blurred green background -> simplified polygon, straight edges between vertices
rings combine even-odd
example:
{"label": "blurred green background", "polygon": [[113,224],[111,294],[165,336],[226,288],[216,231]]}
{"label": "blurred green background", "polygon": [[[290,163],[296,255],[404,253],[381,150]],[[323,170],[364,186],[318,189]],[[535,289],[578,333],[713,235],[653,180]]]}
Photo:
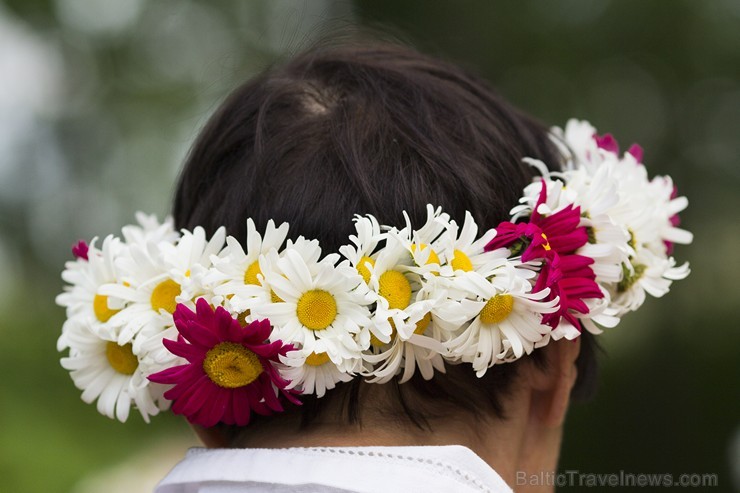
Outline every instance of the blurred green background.
{"label": "blurred green background", "polygon": [[677,248],[676,257],[690,261],[694,273],[665,299],[653,300],[601,339],[605,349],[601,391],[593,402],[574,406],[568,420],[560,468],[591,472],[719,473],[719,491],[740,490],[740,365],[738,354],[740,162],[740,2],[733,0],[696,1],[584,0],[534,1],[335,1],[15,0],[0,3],[0,344],[0,490],[9,492],[106,492],[147,490],[195,442],[183,421],[166,414],[147,426],[135,415],[124,425],[100,416],[93,406],[84,405],[66,372],[59,366],[55,343],[65,314],[52,302],[62,285],[59,275],[74,240],[116,232],[140,210],[166,215],[178,168],[197,131],[227,92],[242,80],[337,29],[358,24],[389,31],[427,52],[449,58],[484,75],[512,102],[550,124],[562,125],[571,116],[588,119],[602,131],[610,131],[625,145],[639,141],[646,150],[645,161],[653,174],[669,173],[692,204],[683,215],[684,226],[695,233],[694,245]]}

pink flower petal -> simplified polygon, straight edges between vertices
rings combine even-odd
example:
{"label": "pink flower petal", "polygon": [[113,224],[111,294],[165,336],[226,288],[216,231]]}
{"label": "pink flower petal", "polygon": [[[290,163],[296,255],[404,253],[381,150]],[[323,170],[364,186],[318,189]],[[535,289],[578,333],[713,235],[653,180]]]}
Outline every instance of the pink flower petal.
{"label": "pink flower petal", "polygon": [[81,259],[87,261],[88,259],[89,245],[83,240],[79,240],[72,248],[72,253],[75,258]]}
{"label": "pink flower petal", "polygon": [[[165,393],[165,397],[173,401],[172,409],[174,413],[186,416],[189,421],[208,427],[220,422],[231,424],[245,424],[249,422],[251,413],[268,414],[283,409],[275,390],[282,390],[289,382],[283,379],[273,367],[273,363],[279,363],[279,356],[293,350],[293,346],[277,341],[266,343],[272,329],[269,320],[263,320],[244,327],[221,306],[214,310],[204,298],[196,300],[196,310],[192,311],[182,303],[177,306],[174,316],[175,324],[179,334],[177,341],[166,339],[162,343],[171,353],[188,359],[188,364],[166,369],[151,376],[150,380],[175,385]],[[240,388],[228,389],[219,387],[204,373],[202,365],[208,351],[222,342],[232,342],[244,345],[259,357],[265,371],[253,382]],[[301,403],[295,396],[289,395],[291,402]]]}
{"label": "pink flower petal", "polygon": [[598,147],[607,151],[615,154],[619,154],[619,146],[615,138],[611,134],[607,134],[600,136],[595,134],[594,139]]}
{"label": "pink flower petal", "polygon": [[627,153],[632,155],[638,163],[642,163],[643,161],[643,150],[641,146],[637,144],[632,144],[628,150]]}
{"label": "pink flower petal", "polygon": [[209,400],[208,405],[203,407],[205,411],[203,416],[205,420],[200,423],[207,428],[214,425],[221,421],[227,424],[235,424],[224,419],[226,411],[230,403],[230,396],[237,390],[233,389],[218,389],[216,392],[212,393],[212,398]]}

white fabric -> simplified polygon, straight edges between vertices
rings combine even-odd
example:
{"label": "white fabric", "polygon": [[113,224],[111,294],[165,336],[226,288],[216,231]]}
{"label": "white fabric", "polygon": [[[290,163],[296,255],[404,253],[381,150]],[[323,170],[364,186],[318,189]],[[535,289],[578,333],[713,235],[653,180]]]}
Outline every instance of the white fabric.
{"label": "white fabric", "polygon": [[511,489],[495,471],[471,450],[461,445],[446,446],[394,447],[351,447],[264,449],[190,449],[186,457],[159,483],[154,493],[235,493],[239,492],[302,493],[343,493],[350,492],[385,493],[422,491],[426,493],[470,493],[474,492],[511,493]]}

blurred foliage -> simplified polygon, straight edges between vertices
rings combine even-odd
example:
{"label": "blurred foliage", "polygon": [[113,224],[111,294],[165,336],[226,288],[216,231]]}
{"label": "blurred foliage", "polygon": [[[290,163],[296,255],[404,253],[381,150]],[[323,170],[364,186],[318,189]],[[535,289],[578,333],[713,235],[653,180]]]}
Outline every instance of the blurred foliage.
{"label": "blurred foliage", "polygon": [[134,415],[125,426],[108,420],[81,402],[67,374],[59,367],[55,344],[64,313],[51,302],[61,287],[59,272],[74,240],[116,231],[140,210],[166,214],[178,168],[200,126],[230,89],[259,70],[343,26],[357,24],[388,31],[428,52],[457,62],[485,76],[510,101],[549,124],[562,124],[571,116],[586,118],[627,145],[636,140],[646,148],[646,163],[653,174],[670,173],[692,204],[682,217],[687,228],[695,233],[695,244],[678,249],[677,258],[691,261],[693,272],[688,282],[678,283],[667,299],[653,300],[602,339],[607,355],[603,360],[602,390],[594,401],[573,407],[567,425],[561,468],[592,472],[719,472],[721,491],[730,491],[740,472],[738,291],[740,230],[736,212],[740,206],[740,3],[735,1],[640,0],[472,1],[447,2],[372,0],[356,1],[156,1],[14,0],[0,3],[0,329],[0,371],[4,376],[0,397],[0,470],[4,491],[69,491],[86,475],[96,473],[172,437],[189,435],[182,420],[160,415],[149,427]]}

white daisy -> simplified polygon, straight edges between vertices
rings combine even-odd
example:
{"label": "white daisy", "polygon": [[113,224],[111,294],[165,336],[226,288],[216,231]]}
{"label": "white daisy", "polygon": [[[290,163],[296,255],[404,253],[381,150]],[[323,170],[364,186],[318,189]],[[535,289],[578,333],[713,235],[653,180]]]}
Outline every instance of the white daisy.
{"label": "white daisy", "polygon": [[176,339],[177,335],[172,316],[178,303],[186,303],[194,306],[192,300],[197,297],[208,296],[200,282],[210,265],[210,257],[219,252],[224,242],[225,228],[219,228],[209,242],[202,227],[198,227],[192,233],[185,230],[177,244],[162,242],[156,244],[149,242],[144,245],[132,244],[125,255],[118,259],[117,265],[121,273],[121,282],[101,286],[100,292],[110,298],[121,300],[126,303],[125,307],[110,318],[109,325],[115,328],[118,344],[125,344],[133,340],[135,351],[140,352],[145,344],[147,349],[157,351],[155,359],[160,362],[171,359],[172,355],[161,344],[161,338]]}
{"label": "white daisy", "polygon": [[598,168],[592,176],[588,174],[581,168],[567,172],[567,190],[561,190],[561,203],[570,202],[580,207],[582,218],[579,225],[586,227],[589,241],[575,252],[595,260],[591,267],[596,277],[597,282],[604,283],[617,282],[621,277],[621,266],[633,251],[629,244],[630,238],[626,228],[622,225],[614,222],[610,211],[619,204],[618,180],[614,177],[610,166],[605,165]]}
{"label": "white daisy", "polygon": [[[431,309],[433,302],[418,296],[422,286],[422,278],[418,272],[424,270],[415,265],[411,257],[408,242],[400,239],[408,236],[407,230],[398,231],[392,228],[388,233],[384,247],[378,252],[374,264],[366,263],[370,273],[367,298],[376,305],[371,323],[365,326],[358,336],[363,350],[372,345],[376,347],[391,342],[396,331],[405,341],[416,331],[416,325]],[[439,263],[426,265],[431,268]]]}
{"label": "white daisy", "polygon": [[139,211],[135,215],[138,225],[127,225],[122,228],[122,234],[124,239],[127,244],[135,244],[144,245],[151,242],[156,243],[162,242],[175,243],[180,235],[174,228],[174,222],[171,216],[166,217],[164,221],[160,223],[155,215],[148,215]]}
{"label": "white daisy", "polygon": [[[401,373],[400,384],[408,381],[413,375],[417,367],[424,379],[429,380],[434,376],[434,368],[443,373],[445,372],[443,355],[447,355],[448,351],[442,343],[449,335],[445,329],[441,326],[433,311],[433,307],[441,302],[441,292],[434,293],[423,288],[416,295],[416,304],[419,309],[415,313],[424,313],[419,319],[416,314],[404,323],[405,330],[400,331],[393,329],[390,342],[385,345],[376,339],[372,341],[371,351],[363,352],[363,358],[370,366],[362,374],[371,377],[369,383],[384,383],[392,379],[396,375]],[[407,332],[409,327],[413,328],[412,333]],[[438,298],[430,298],[431,294]]]}
{"label": "white daisy", "polygon": [[423,226],[418,229],[414,229],[407,213],[403,211],[406,227],[400,231],[391,228],[390,233],[396,232],[395,235],[408,251],[415,265],[411,267],[411,271],[421,274],[432,272],[438,274],[441,263],[438,251],[440,247],[438,243],[442,235],[449,227],[450,217],[447,213],[443,213],[441,207],[434,208],[430,203],[426,205],[427,218]]}
{"label": "white daisy", "polygon": [[61,365],[69,371],[76,386],[82,391],[82,400],[89,404],[97,399],[97,409],[103,415],[125,422],[128,417],[131,404],[135,404],[145,421],[149,423],[149,416],[155,415],[169,407],[169,401],[162,397],[167,386],[150,383],[145,377],[151,373],[134,351],[131,343],[121,344],[95,332],[89,324],[82,321],[68,330],[66,340],[70,348],[70,356],[61,359]]}
{"label": "white daisy", "polygon": [[115,260],[125,247],[118,238],[109,235],[103,242],[102,248],[98,249],[95,245],[97,239],[93,239],[88,249],[87,259],[80,258],[74,261],[67,262],[61,278],[70,285],[65,287],[65,292],[57,296],[56,303],[66,308],[67,320],[63,326],[58,348],[60,351],[68,346],[65,336],[69,324],[78,322],[78,319],[83,319],[96,331],[107,329],[106,324],[110,318],[123,308],[123,304],[117,300],[111,300],[99,292],[102,285],[119,281],[119,274],[115,264]]}
{"label": "white daisy", "polygon": [[[321,249],[319,241],[314,239],[309,240],[300,235],[295,241],[288,239],[284,250],[280,252],[281,256],[285,253],[283,252],[290,250],[298,253],[304,261],[307,264],[314,274],[318,271],[318,265],[321,254]],[[339,260],[339,255],[335,253],[331,253],[322,260],[330,259],[331,263],[335,263]]]}
{"label": "white daisy", "polygon": [[[446,342],[458,335],[460,331],[470,320],[470,315],[462,304],[472,296],[468,288],[469,280],[461,282],[458,280],[469,276],[480,277],[489,277],[513,261],[508,259],[509,249],[498,249],[491,260],[471,271],[456,270],[454,277],[426,277],[423,289],[431,294],[427,296],[436,300],[431,310],[435,321],[435,326],[442,332],[434,337],[441,341]],[[529,280],[531,285],[536,275],[535,267],[539,267],[539,263],[521,264],[517,262],[522,268],[516,271],[517,275],[523,279]]]}
{"label": "white daisy", "polygon": [[655,199],[652,194],[646,168],[632,159],[627,159],[614,163],[609,163],[618,186],[619,203],[609,210],[609,214],[614,222],[626,228],[630,237],[629,244],[635,251],[647,244],[659,241],[658,232],[662,230],[665,223],[669,222],[668,217],[661,217],[655,214]]}
{"label": "white daisy", "polygon": [[327,390],[333,389],[338,382],[347,382],[352,380],[354,373],[361,368],[361,359],[346,359],[341,363],[346,370],[341,369],[334,363],[326,352],[321,352],[318,348],[323,345],[323,340],[318,340],[316,346],[317,352],[306,352],[302,350],[291,351],[285,357],[281,357],[281,361],[287,366],[281,372],[282,376],[290,381],[288,388],[300,388],[303,394],[314,394],[320,398],[324,396]]}
{"label": "white daisy", "polygon": [[213,267],[206,278],[206,284],[212,287],[214,293],[224,297],[227,308],[233,313],[243,313],[252,306],[256,298],[261,301],[264,289],[260,289],[262,272],[260,266],[260,256],[266,254],[272,250],[279,251],[288,233],[288,223],[283,223],[277,228],[272,220],[268,221],[264,237],[257,231],[253,220],[249,217],[247,224],[246,253],[236,238],[230,236],[226,238],[227,247],[217,256],[212,258]]}
{"label": "white daisy", "polygon": [[615,285],[610,285],[612,306],[619,310],[620,316],[628,312],[637,310],[644,302],[647,293],[655,297],[661,297],[669,291],[672,281],[684,279],[689,275],[690,270],[687,262],[677,267],[673,257],[664,258],[647,249],[641,249],[631,261],[631,265],[624,267],[624,278]]}
{"label": "white daisy", "polygon": [[486,245],[496,236],[496,229],[487,230],[480,238],[477,238],[478,226],[475,222],[471,213],[466,211],[462,230],[454,220],[450,220],[439,242],[440,254],[443,259],[440,274],[445,277],[453,277],[457,272],[484,271],[490,269],[489,264],[507,255],[504,249],[488,252],[484,250]]}
{"label": "white daisy", "polygon": [[380,227],[375,217],[371,215],[363,216],[356,215],[353,220],[356,231],[356,235],[350,235],[351,244],[340,246],[339,251],[359,273],[366,284],[370,282],[370,267],[374,266],[377,255],[376,251],[380,243],[386,239],[387,234],[381,232]]}
{"label": "white daisy", "polygon": [[357,359],[361,350],[354,336],[369,322],[368,300],[356,289],[362,282],[362,278],[346,261],[334,266],[339,256],[334,254],[310,265],[295,248],[286,247],[281,257],[269,263],[262,262],[264,280],[263,284],[275,294],[275,301],[252,308],[252,316],[256,318],[268,318],[274,327],[271,339],[300,345],[306,353],[315,352],[318,341],[322,341],[322,348],[336,364],[341,364],[345,359]]}
{"label": "white daisy", "polygon": [[[641,246],[649,246],[658,255],[662,249],[664,241],[686,244],[692,242],[692,234],[671,224],[670,218],[689,205],[685,197],[675,197],[673,185],[669,177],[657,177],[650,181],[645,166],[637,161],[634,155],[628,152],[620,156],[612,152],[599,148],[595,139],[596,129],[584,121],[570,120],[564,131],[554,128],[553,133],[565,140],[568,146],[562,148],[564,154],[568,159],[566,170],[584,169],[593,180],[598,180],[598,174],[608,175],[610,181],[616,186],[619,202],[604,209],[609,215],[614,223],[628,229],[634,245]],[[569,174],[567,182],[569,187],[573,178]]]}
{"label": "white daisy", "polygon": [[497,268],[489,278],[476,273],[471,273],[457,280],[461,289],[465,289],[471,294],[470,299],[465,299],[460,302],[460,309],[471,322],[454,338],[446,343],[452,356],[471,363],[478,376],[482,376],[488,368],[497,363],[511,361],[531,352],[551,329],[541,323],[541,314],[555,311],[559,300],[556,298],[548,302],[541,301],[550,293],[548,289],[535,293],[531,293],[531,283],[523,277],[513,263],[507,263]]}
{"label": "white daisy", "polygon": [[689,232],[676,226],[672,223],[671,218],[688,207],[688,198],[676,196],[677,191],[670,176],[655,176],[648,186],[649,196],[652,200],[652,207],[649,209],[656,218],[657,229],[654,239],[645,242],[645,246],[657,254],[666,254],[665,242],[683,244],[690,244],[693,240],[693,235]]}
{"label": "white daisy", "polygon": [[612,161],[619,160],[620,156],[599,146],[596,139],[597,131],[589,122],[572,119],[567,122],[564,130],[554,126],[551,130],[553,143],[559,148],[564,159],[563,170],[570,170],[582,167],[591,175],[602,166],[605,161]]}

